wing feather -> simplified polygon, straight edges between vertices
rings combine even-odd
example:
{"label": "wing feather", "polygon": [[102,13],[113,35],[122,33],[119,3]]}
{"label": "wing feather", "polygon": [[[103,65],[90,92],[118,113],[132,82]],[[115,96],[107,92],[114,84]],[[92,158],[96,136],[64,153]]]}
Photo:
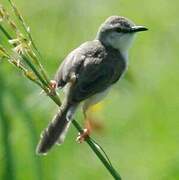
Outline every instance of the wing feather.
{"label": "wing feather", "polygon": [[117,50],[111,48],[107,48],[102,45],[99,41],[92,41],[84,44],[72,52],[65,60],[58,71],[56,76],[58,81],[59,86],[62,82],[65,84],[68,82],[69,76],[73,71],[77,76],[77,80],[72,89],[70,95],[71,100],[77,102],[82,101],[91,96],[95,94],[103,91],[120,78],[125,69],[125,61]]}

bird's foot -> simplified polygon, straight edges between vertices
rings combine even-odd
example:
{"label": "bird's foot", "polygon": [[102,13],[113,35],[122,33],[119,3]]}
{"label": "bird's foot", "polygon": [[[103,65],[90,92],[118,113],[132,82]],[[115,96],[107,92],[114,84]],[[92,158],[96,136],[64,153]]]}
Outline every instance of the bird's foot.
{"label": "bird's foot", "polygon": [[49,85],[51,89],[55,89],[56,91],[57,86],[57,82],[54,80],[50,80],[50,81]]}
{"label": "bird's foot", "polygon": [[56,81],[54,80],[50,80],[49,87],[49,94],[53,95],[56,94],[56,90],[58,85]]}
{"label": "bird's foot", "polygon": [[88,138],[90,134],[90,130],[87,128],[85,128],[82,133],[79,133],[79,135],[76,140],[78,143],[82,143]]}

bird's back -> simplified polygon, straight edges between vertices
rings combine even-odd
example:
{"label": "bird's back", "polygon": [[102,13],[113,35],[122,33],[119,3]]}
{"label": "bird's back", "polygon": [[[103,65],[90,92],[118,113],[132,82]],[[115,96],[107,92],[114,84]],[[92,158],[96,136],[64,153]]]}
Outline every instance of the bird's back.
{"label": "bird's back", "polygon": [[102,44],[99,40],[93,40],[95,41],[90,41],[83,44],[79,47],[70,53],[61,65],[56,75],[56,80],[59,86],[64,86],[68,81],[71,73],[75,73],[77,77],[77,80],[74,86],[71,94],[71,98],[75,101],[81,101],[95,94],[104,90],[119,79],[123,73],[125,69],[126,65],[125,61],[119,51],[111,47],[107,47]]}

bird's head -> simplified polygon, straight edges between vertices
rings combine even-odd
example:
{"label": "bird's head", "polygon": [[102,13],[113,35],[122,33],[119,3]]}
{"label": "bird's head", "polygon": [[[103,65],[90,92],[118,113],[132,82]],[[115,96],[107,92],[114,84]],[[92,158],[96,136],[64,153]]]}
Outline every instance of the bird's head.
{"label": "bird's head", "polygon": [[104,45],[109,46],[110,46],[121,51],[121,53],[126,52],[128,52],[127,51],[131,45],[135,35],[138,32],[149,30],[146,27],[142,26],[137,26],[130,20],[124,17],[116,16],[111,16],[101,25],[97,34],[97,39],[101,41]]}

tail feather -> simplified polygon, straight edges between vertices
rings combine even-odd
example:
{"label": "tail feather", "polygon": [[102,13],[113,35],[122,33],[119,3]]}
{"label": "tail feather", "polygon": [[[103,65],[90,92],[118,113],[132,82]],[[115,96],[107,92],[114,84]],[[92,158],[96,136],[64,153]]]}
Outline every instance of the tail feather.
{"label": "tail feather", "polygon": [[72,107],[74,106],[70,105],[68,105],[64,107],[60,109],[60,110],[55,116],[51,122],[50,122],[48,126],[42,133],[40,141],[37,147],[37,153],[40,154],[46,154],[57,141],[61,142],[60,143],[60,145],[63,141],[69,127],[71,119],[67,118],[67,116],[71,110]]}
{"label": "tail feather", "polygon": [[70,120],[65,127],[63,131],[60,135],[56,143],[58,145],[64,144],[63,143],[66,137],[66,135],[70,126],[71,122]]}

